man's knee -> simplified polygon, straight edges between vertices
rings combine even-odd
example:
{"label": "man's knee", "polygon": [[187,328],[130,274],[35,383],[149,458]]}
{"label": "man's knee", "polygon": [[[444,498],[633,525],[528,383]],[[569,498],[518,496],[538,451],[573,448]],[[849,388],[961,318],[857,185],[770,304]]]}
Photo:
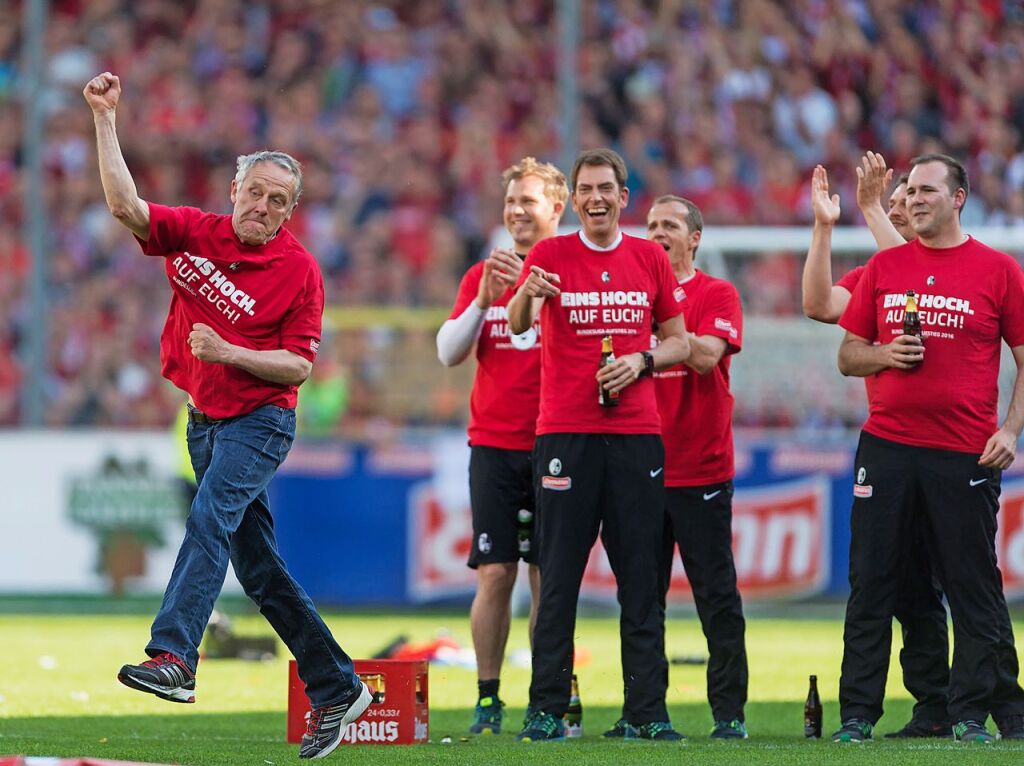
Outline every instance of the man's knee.
{"label": "man's knee", "polygon": [[515,582],[517,571],[517,563],[502,563],[482,564],[477,567],[477,587],[478,593],[490,597],[510,596]]}

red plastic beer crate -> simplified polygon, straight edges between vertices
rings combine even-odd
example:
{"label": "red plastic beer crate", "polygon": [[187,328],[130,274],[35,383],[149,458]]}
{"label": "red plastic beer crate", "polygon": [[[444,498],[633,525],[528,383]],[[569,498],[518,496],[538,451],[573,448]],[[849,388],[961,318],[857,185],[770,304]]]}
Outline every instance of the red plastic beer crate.
{"label": "red plastic beer crate", "polygon": [[[374,694],[374,701],[360,720],[348,725],[340,744],[411,744],[427,742],[428,736],[428,661],[394,660],[380,659],[376,660],[354,660],[355,671]],[[296,662],[292,659],[289,663],[289,683],[287,729],[287,741],[294,744],[300,742],[306,728],[310,707],[304,684],[298,675]]]}

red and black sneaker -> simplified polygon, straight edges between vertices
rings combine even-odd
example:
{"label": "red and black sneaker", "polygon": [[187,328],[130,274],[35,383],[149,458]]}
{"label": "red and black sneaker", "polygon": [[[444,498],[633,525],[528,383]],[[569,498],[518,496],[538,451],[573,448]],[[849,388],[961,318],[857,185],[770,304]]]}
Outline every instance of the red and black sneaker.
{"label": "red and black sneaker", "polygon": [[374,697],[368,686],[361,683],[359,688],[353,691],[347,700],[341,703],[312,710],[307,725],[307,730],[301,740],[299,756],[302,759],[324,758],[337,748],[349,724],[355,722],[362,716],[373,701]]}
{"label": "red and black sneaker", "polygon": [[163,699],[181,703],[195,703],[195,675],[180,658],[169,653],[162,653],[138,665],[124,665],[118,673],[118,680],[128,687],[153,694]]}

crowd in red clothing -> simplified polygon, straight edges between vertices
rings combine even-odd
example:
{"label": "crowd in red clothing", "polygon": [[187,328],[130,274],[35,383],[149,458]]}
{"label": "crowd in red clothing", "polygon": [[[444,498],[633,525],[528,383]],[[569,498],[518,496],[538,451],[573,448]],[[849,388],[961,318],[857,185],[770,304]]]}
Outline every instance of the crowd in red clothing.
{"label": "crowd in red clothing", "polygon": [[[479,256],[493,227],[500,226],[500,170],[526,154],[557,161],[561,115],[557,83],[558,25],[554,0],[440,0],[434,2],[294,0],[51,0],[46,36],[47,87],[39,94],[21,91],[22,29],[19,12],[0,16],[0,280],[0,424],[17,424],[21,350],[28,320],[28,260],[21,236],[24,144],[20,108],[28,98],[42,98],[47,114],[45,150],[50,322],[49,373],[43,382],[51,425],[151,426],[170,422],[181,398],[158,377],[157,340],[167,293],[158,264],[148,262],[104,208],[82,85],[104,69],[120,74],[126,94],[118,120],[123,149],[145,199],[225,212],[236,155],[266,147],[284,149],[305,162],[305,195],[289,227],[321,261],[330,305],[448,306],[465,265]],[[597,0],[581,3],[577,68],[582,100],[577,138],[580,146],[614,146],[628,160],[632,197],[622,222],[640,224],[653,197],[672,191],[698,203],[708,225],[809,224],[807,182],[811,166],[821,162],[844,201],[843,223],[857,223],[853,168],[863,148],[877,149],[899,170],[916,154],[939,149],[965,159],[974,182],[963,225],[1024,226],[1024,9],[1012,0],[745,0]],[[799,253],[738,261],[735,279],[751,316],[799,314]],[[353,357],[346,360],[356,379],[373,360]]]}

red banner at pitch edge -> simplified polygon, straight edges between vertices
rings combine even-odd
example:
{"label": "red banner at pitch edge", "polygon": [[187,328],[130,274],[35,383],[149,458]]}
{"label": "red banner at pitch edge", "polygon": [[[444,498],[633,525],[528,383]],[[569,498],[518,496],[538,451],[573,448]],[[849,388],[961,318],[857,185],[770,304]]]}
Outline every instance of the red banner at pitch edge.
{"label": "red banner at pitch edge", "polygon": [[[826,477],[811,477],[805,479],[760,487],[736,489],[733,500],[733,550],[739,588],[745,599],[753,600],[812,595],[821,592],[827,583],[830,570],[830,483]],[[615,579],[600,539],[592,550],[583,584],[581,595],[615,600],[616,591]],[[667,601],[678,603],[692,601],[692,593],[677,552]]]}
{"label": "red banner at pitch edge", "polygon": [[1001,504],[996,541],[997,560],[1003,577],[1004,594],[1008,600],[1024,596],[1024,480],[1015,480],[1003,483],[1000,500]]}
{"label": "red banner at pitch edge", "polygon": [[17,755],[0,756],[0,766],[171,766],[166,764],[159,764],[108,760],[86,757],[67,758],[45,757],[29,757]]}

